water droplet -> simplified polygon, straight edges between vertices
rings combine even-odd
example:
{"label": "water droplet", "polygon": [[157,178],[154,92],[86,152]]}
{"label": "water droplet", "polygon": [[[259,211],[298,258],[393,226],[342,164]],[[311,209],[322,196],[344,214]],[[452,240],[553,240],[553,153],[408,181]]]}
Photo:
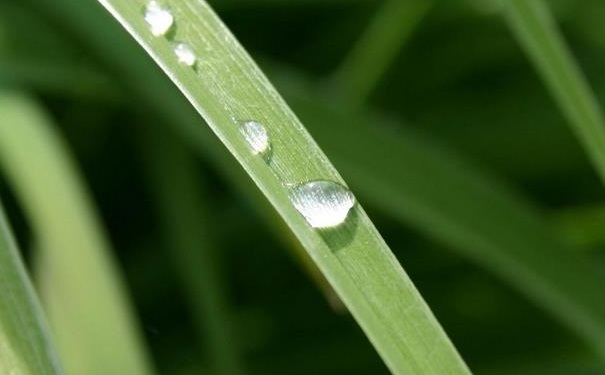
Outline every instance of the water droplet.
{"label": "water droplet", "polygon": [[197,62],[197,58],[192,48],[188,44],[184,43],[177,43],[174,48],[174,52],[177,57],[179,63],[191,67]]}
{"label": "water droplet", "polygon": [[305,218],[310,225],[315,228],[326,228],[338,226],[346,220],[349,210],[354,206],[356,201],[354,195],[345,187],[335,182],[326,180],[316,180],[292,187],[290,191],[290,199],[295,207]]}
{"label": "water droplet", "polygon": [[151,33],[155,36],[160,36],[165,35],[169,31],[172,26],[174,22],[174,18],[170,11],[166,8],[162,6],[159,2],[151,0],[146,6],[144,14],[144,18],[150,27]]}
{"label": "water droplet", "polygon": [[254,154],[265,154],[269,152],[271,147],[269,137],[267,131],[263,125],[258,122],[254,121],[245,121],[240,127],[240,131],[244,137],[250,148]]}

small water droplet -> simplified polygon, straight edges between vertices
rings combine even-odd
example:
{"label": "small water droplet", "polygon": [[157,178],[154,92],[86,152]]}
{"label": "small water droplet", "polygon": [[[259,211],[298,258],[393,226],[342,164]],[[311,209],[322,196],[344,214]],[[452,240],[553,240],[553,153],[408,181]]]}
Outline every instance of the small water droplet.
{"label": "small water droplet", "polygon": [[354,196],[349,189],[335,182],[326,180],[316,180],[292,187],[290,191],[290,198],[294,206],[305,218],[310,225],[315,228],[328,228],[337,226],[343,223],[346,219],[350,209],[354,206],[356,201]]}
{"label": "small water droplet", "polygon": [[151,32],[153,36],[160,36],[165,35],[169,31],[172,26],[174,22],[174,18],[170,11],[166,8],[162,6],[159,2],[151,0],[147,5],[145,9],[144,18],[150,27]]}
{"label": "small water droplet", "polygon": [[240,131],[244,137],[250,148],[254,154],[267,154],[270,150],[271,146],[269,136],[266,129],[263,125],[258,122],[254,121],[246,121],[239,127]]}
{"label": "small water droplet", "polygon": [[197,62],[197,58],[192,48],[188,44],[184,43],[177,43],[174,47],[174,52],[177,57],[179,63],[191,67]]}

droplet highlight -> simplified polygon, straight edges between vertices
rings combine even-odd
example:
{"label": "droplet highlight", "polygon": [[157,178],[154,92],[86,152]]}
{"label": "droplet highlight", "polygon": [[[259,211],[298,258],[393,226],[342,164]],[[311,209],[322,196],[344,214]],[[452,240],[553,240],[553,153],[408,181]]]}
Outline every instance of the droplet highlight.
{"label": "droplet highlight", "polygon": [[144,14],[144,18],[150,28],[152,35],[157,37],[165,35],[171,28],[174,22],[174,18],[171,12],[166,8],[162,6],[159,2],[155,1],[150,1],[145,8]]}
{"label": "droplet highlight", "polygon": [[315,228],[328,228],[335,227],[343,223],[346,219],[350,210],[356,204],[356,199],[350,190],[338,183],[327,180],[314,180],[291,188],[289,194],[294,207],[301,213],[309,224]]}
{"label": "droplet highlight", "polygon": [[270,150],[271,146],[269,136],[265,127],[260,123],[256,121],[246,121],[241,125],[239,129],[244,138],[252,152],[254,154],[266,155]]}
{"label": "droplet highlight", "polygon": [[193,67],[197,60],[197,58],[192,48],[188,44],[184,43],[177,43],[174,47],[174,52],[177,57],[179,63],[189,67]]}

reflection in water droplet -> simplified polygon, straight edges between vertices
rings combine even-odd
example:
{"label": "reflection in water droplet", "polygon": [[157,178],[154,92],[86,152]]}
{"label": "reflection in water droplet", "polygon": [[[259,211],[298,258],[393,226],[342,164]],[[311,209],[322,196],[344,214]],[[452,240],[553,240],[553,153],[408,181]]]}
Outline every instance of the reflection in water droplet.
{"label": "reflection in water droplet", "polygon": [[263,125],[258,122],[254,121],[246,121],[239,128],[241,132],[253,153],[254,154],[265,154],[270,151],[271,146],[269,137],[267,131]]}
{"label": "reflection in water droplet", "polygon": [[182,43],[177,43],[174,48],[174,52],[177,57],[179,63],[191,67],[197,62],[197,58],[192,48],[188,44]]}
{"label": "reflection in water droplet", "polygon": [[290,193],[290,199],[295,207],[305,218],[310,225],[315,228],[326,228],[338,226],[346,220],[349,210],[354,206],[356,201],[354,195],[345,187],[335,182],[326,180],[314,180],[291,188]]}
{"label": "reflection in water droplet", "polygon": [[159,2],[152,0],[146,6],[144,14],[144,18],[150,27],[152,35],[156,36],[160,36],[165,35],[169,31],[172,26],[174,22],[174,17],[168,9],[163,7]]}

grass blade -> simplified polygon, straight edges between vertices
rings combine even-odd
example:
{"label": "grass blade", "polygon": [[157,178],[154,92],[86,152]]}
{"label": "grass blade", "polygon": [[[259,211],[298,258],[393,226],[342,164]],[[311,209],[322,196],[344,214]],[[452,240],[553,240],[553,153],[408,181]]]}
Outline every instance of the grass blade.
{"label": "grass blade", "polygon": [[123,99],[115,91],[108,78],[93,70],[84,68],[75,64],[70,65],[53,63],[48,61],[43,62],[44,68],[40,70],[40,62],[34,62],[24,59],[12,60],[3,56],[0,62],[0,84],[5,86],[28,87],[34,87],[41,92],[58,94],[68,96],[87,98],[109,102],[117,102]]}
{"label": "grass blade", "polygon": [[235,375],[244,373],[244,367],[237,346],[237,340],[230,320],[231,314],[226,297],[227,292],[219,270],[221,257],[212,234],[215,223],[213,222],[209,202],[212,198],[205,190],[199,180],[194,157],[171,134],[165,135],[157,129],[147,128],[140,138],[145,142],[142,146],[150,188],[157,206],[158,216],[161,220],[170,254],[179,276],[194,318],[199,340],[208,348],[215,375]]}
{"label": "grass blade", "polygon": [[402,47],[410,37],[420,22],[432,7],[433,0],[411,0],[407,1],[393,0],[387,0],[380,7],[367,29],[357,42],[335,74],[334,80],[343,87],[348,100],[357,105],[365,101],[377,84]]}
{"label": "grass blade", "polygon": [[554,224],[565,237],[567,241],[581,248],[590,248],[605,244],[605,233],[602,228],[605,228],[605,206],[601,204],[592,206],[581,206],[571,207],[556,211],[551,218]]}
{"label": "grass blade", "polygon": [[111,259],[106,242],[84,189],[75,172],[76,168],[66,151],[66,147],[52,129],[46,116],[33,101],[21,96],[6,95],[0,103],[0,111],[6,120],[0,124],[0,160],[24,206],[30,219],[41,250],[42,274],[41,287],[56,341],[68,374],[151,374],[150,364],[141,345],[121,283]]}
{"label": "grass blade", "polygon": [[[233,37],[203,1],[173,1],[169,6],[178,26],[170,36],[171,40],[153,37],[142,15],[145,2],[100,1],[113,15],[138,41],[174,81],[252,178],[297,236],[353,314],[388,366],[395,373],[452,374],[467,374],[468,370],[409,280],[359,205],[355,206],[345,223],[333,231],[320,231],[312,229],[292,205],[287,189],[289,185],[317,179],[335,181],[344,185],[343,181],[296,118]],[[252,155],[238,129],[240,122],[252,119],[263,124],[271,136],[273,152],[270,163]],[[188,44],[200,59],[197,70],[178,63],[173,50],[177,40]]]}
{"label": "grass blade", "polygon": [[[57,357],[48,336],[41,310],[17,249],[16,244],[9,229],[2,207],[0,206],[0,346],[0,373],[5,374],[40,375],[61,375]],[[0,108],[7,97],[0,95]]]}
{"label": "grass blade", "polygon": [[583,145],[601,179],[605,184],[605,122],[597,100],[590,88],[556,26],[552,15],[547,5],[541,0],[503,0],[506,19],[519,42],[533,62],[538,72],[546,84],[566,117],[579,140]]}

